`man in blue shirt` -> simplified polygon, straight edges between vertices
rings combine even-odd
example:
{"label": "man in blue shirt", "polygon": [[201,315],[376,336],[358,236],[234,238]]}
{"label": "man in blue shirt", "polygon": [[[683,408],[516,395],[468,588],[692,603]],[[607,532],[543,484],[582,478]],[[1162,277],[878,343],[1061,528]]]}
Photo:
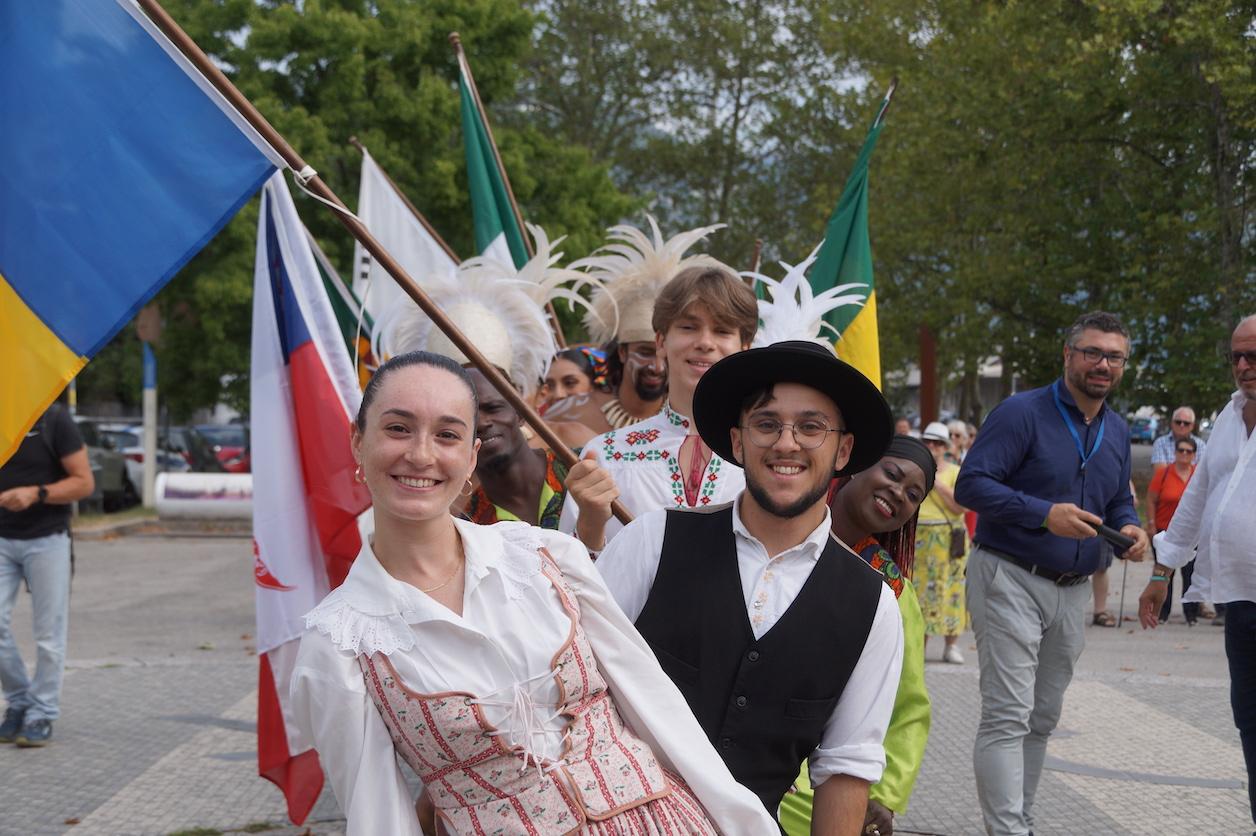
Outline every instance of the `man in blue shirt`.
{"label": "man in blue shirt", "polygon": [[1098,312],[1083,315],[1069,328],[1063,349],[1064,375],[1052,384],[1012,396],[992,410],[965,459],[955,489],[955,501],[978,512],[978,523],[967,570],[967,602],[977,640],[982,709],[974,751],[974,768],[986,830],[993,836],[1024,836],[1032,832],[1031,807],[1045,757],[1047,739],[1056,725],[1075,662],[1082,652],[1089,576],[1101,566],[1100,542],[1094,526],[1105,522],[1136,541],[1122,558],[1143,560],[1148,544],[1130,493],[1130,443],[1127,423],[1104,403],[1121,379],[1129,352],[1128,333],[1113,314]]}

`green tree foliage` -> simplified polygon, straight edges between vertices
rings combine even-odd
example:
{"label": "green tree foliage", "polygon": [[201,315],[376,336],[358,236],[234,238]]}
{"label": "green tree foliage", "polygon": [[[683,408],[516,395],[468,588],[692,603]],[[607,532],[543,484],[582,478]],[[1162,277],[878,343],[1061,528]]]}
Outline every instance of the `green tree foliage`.
{"label": "green tree foliage", "polygon": [[[585,254],[600,243],[602,229],[632,210],[634,203],[614,186],[607,171],[584,147],[571,145],[513,115],[500,104],[512,102],[530,46],[533,17],[512,0],[179,0],[165,5],[192,37],[223,66],[241,90],[351,207],[356,201],[360,156],[346,141],[355,134],[460,255],[472,255],[471,215],[467,196],[457,97],[457,67],[447,37],[459,30],[494,125],[501,152],[525,218],[545,226],[551,236],[570,235],[564,249],[571,259]],[[159,383],[164,401],[178,417],[221,400],[247,410],[252,282],[257,215],[254,201],[158,295],[166,325],[159,353]],[[118,397],[128,404],[139,402],[139,376],[126,387],[116,358],[138,351],[132,329],[126,331],[79,378],[84,399]],[[353,243],[328,209],[297,194],[298,210],[329,256],[347,274]]]}

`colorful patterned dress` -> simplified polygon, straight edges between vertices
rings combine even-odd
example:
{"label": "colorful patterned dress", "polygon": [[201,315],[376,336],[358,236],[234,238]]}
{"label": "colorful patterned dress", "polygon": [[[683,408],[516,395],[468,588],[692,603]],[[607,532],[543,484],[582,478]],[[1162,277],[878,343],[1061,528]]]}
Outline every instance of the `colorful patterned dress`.
{"label": "colorful patterned dress", "polygon": [[[968,619],[965,603],[965,574],[967,559],[967,532],[962,514],[951,514],[935,491],[931,491],[921,506],[916,531],[914,583],[925,625],[925,634],[929,636],[958,636],[967,628]],[[958,528],[964,531],[966,550],[961,558],[950,557],[951,528]],[[959,472],[959,467],[945,463],[937,473],[936,481],[953,489]]]}
{"label": "colorful patterned dress", "polygon": [[[568,468],[550,451],[546,449],[546,476],[540,496],[538,515],[538,527],[557,531],[566,493],[565,484]],[[477,484],[467,504],[464,514],[470,521],[482,525],[490,525],[503,521],[519,521],[518,517],[507,510],[492,503],[481,485]]]}

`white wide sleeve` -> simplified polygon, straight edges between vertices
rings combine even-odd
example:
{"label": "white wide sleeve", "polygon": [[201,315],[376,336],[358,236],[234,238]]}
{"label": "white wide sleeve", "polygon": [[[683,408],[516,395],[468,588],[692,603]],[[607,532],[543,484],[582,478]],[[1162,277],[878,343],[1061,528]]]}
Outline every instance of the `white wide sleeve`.
{"label": "white wide sleeve", "polygon": [[596,564],[598,572],[613,598],[630,622],[635,622],[646,604],[659,567],[667,512],[660,510],[644,514],[625,527],[600,553]]}
{"label": "white wide sleeve", "polygon": [[875,783],[880,779],[885,765],[884,741],[896,696],[902,667],[904,635],[901,615],[893,592],[888,585],[882,583],[876,614],[860,657],[824,730],[820,745],[809,758],[809,771],[813,787],[817,787],[833,775],[847,775]]}
{"label": "white wide sleeve", "polygon": [[[1212,482],[1212,471],[1207,460],[1200,462],[1190,479],[1167,529],[1156,534],[1153,540],[1155,562],[1172,569],[1180,569],[1193,559],[1200,541],[1204,514]],[[1228,407],[1220,415],[1213,434],[1223,438],[1222,433],[1229,429],[1225,424],[1232,410]]]}
{"label": "white wide sleeve", "polygon": [[729,836],[773,836],[780,831],[756,795],[737,783],[708,740],[678,689],[660,668],[650,648],[612,598],[581,544],[564,538],[550,536],[546,544],[579,600],[582,626],[625,721],[642,740],[647,743],[663,765],[682,776],[720,832]]}
{"label": "white wide sleeve", "polygon": [[346,819],[348,836],[369,836],[385,833],[401,836],[422,836],[413,800],[400,770],[389,734],[366,690],[361,671],[354,656],[336,649],[328,637],[313,630],[303,635],[291,681],[290,698],[295,721],[301,734],[312,742]]}

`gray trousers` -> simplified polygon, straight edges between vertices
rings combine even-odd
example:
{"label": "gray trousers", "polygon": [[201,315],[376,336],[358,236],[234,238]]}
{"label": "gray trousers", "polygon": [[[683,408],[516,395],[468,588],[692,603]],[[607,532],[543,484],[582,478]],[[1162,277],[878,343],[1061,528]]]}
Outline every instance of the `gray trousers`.
{"label": "gray trousers", "polygon": [[981,715],[973,755],[976,784],[987,833],[993,836],[1026,836],[1033,829],[1031,809],[1045,759],[1047,739],[1056,726],[1075,663],[1084,648],[1085,613],[1090,584],[1060,587],[976,546],[970,553],[967,570],[967,604],[976,638],[980,675]]}

